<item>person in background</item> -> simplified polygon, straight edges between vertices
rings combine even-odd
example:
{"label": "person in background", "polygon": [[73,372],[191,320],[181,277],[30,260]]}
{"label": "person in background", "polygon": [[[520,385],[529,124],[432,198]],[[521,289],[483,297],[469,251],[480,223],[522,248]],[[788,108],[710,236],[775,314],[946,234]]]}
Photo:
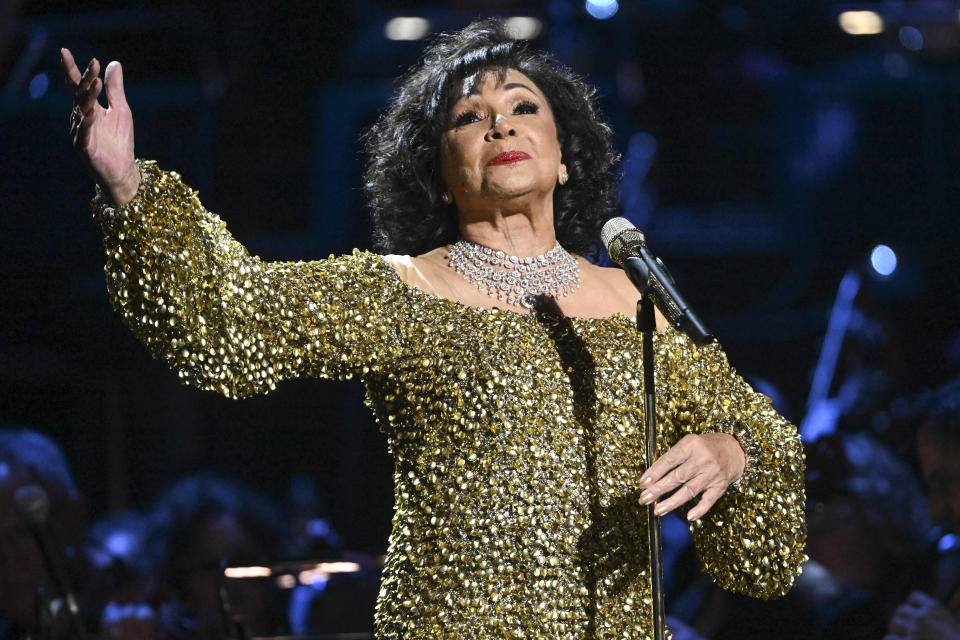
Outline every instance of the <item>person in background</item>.
{"label": "person in background", "polygon": [[125,639],[146,640],[155,636],[156,618],[155,606],[158,582],[159,560],[158,550],[149,546],[149,520],[144,513],[136,511],[123,511],[109,514],[93,523],[89,528],[83,542],[84,557],[86,569],[85,589],[86,603],[90,610],[101,612],[99,631],[101,637],[113,640]]}
{"label": "person in background", "polygon": [[86,510],[65,458],[59,447],[49,438],[33,430],[0,427],[0,639],[7,640],[32,637],[49,632],[48,624],[61,624],[48,618],[53,615],[48,609],[55,597],[41,552],[16,507],[16,492],[29,484],[42,488],[49,500],[48,522],[50,535],[60,554],[69,562],[74,579],[79,572],[77,547],[82,538],[86,522]]}
{"label": "person in background", "polygon": [[229,479],[209,474],[198,474],[182,479],[160,496],[149,513],[151,530],[149,546],[160,550],[158,599],[160,603],[158,634],[165,638],[197,639],[219,637],[232,626],[241,625],[255,636],[276,635],[286,631],[286,622],[278,593],[270,579],[226,579],[226,602],[219,597],[224,565],[258,565],[279,559],[285,548],[285,533],[278,510],[263,497]]}
{"label": "person in background", "polygon": [[[918,461],[929,492],[929,509],[931,519],[941,525],[948,534],[960,535],[960,379],[955,379],[934,391],[923,394],[915,399],[911,419],[916,429],[916,444]],[[960,622],[957,617],[960,607],[960,569],[955,552],[943,558],[936,585],[931,589],[932,593],[914,591],[896,610],[890,620],[885,640],[960,640]]]}

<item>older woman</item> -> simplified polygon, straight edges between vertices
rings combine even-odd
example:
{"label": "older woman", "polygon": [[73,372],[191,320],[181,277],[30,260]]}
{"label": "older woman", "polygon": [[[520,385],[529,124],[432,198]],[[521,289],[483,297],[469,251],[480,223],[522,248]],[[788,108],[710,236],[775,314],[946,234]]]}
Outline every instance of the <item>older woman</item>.
{"label": "older woman", "polygon": [[[707,571],[723,586],[761,597],[782,594],[790,587],[804,558],[802,456],[796,431],[734,373],[718,346],[699,348],[662,321],[656,345],[662,456],[652,468],[643,469],[639,350],[633,314],[637,293],[621,270],[596,267],[585,259],[614,203],[610,131],[597,117],[591,89],[547,56],[513,40],[497,21],[484,21],[434,40],[366,141],[370,155],[365,184],[384,256],[364,252],[312,262],[270,263],[249,255],[176,174],[134,159],[132,122],[118,62],[110,63],[102,82],[95,59],[81,75],[68,51],[63,52],[64,69],[75,100],[72,131],[76,146],[100,182],[93,213],[105,233],[107,286],[116,308],[135,334],[191,384],[235,397],[266,391],[293,376],[360,377],[395,460],[396,509],[377,613],[380,638],[642,638],[652,625],[646,504],[658,501],[658,515],[683,506]],[[109,109],[95,99],[105,83]]]}

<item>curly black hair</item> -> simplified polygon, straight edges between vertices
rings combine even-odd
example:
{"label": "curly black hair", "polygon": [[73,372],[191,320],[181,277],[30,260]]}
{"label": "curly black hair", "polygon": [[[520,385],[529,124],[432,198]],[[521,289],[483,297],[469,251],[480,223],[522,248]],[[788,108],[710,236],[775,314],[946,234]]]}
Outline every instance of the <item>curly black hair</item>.
{"label": "curly black hair", "polygon": [[452,242],[459,236],[456,206],[442,202],[441,195],[445,189],[441,173],[440,143],[450,109],[459,96],[464,80],[486,70],[516,69],[530,78],[546,96],[554,116],[562,155],[570,178],[566,185],[554,190],[554,222],[558,241],[571,252],[595,256],[601,227],[616,205],[616,167],[619,157],[612,147],[610,127],[602,121],[596,102],[596,90],[550,56],[515,39],[499,19],[488,19],[472,23],[461,31],[439,34],[425,50],[422,61],[401,78],[399,89],[381,119],[363,135],[368,158],[364,175],[364,187],[373,220],[375,246],[384,252],[415,255]]}

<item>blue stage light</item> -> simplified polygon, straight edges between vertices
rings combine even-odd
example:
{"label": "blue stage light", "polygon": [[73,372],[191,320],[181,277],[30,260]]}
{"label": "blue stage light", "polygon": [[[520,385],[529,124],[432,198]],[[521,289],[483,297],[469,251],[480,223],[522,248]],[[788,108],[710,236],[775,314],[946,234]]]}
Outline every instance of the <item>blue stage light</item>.
{"label": "blue stage light", "polygon": [[610,18],[617,13],[619,6],[617,0],[587,0],[585,7],[588,13],[594,18],[602,20]]}
{"label": "blue stage light", "polygon": [[899,29],[898,37],[900,42],[904,48],[910,51],[919,51],[924,46],[924,39],[922,34],[917,28],[910,26],[904,26]]}
{"label": "blue stage light", "polygon": [[887,245],[879,244],[871,251],[870,261],[873,268],[880,276],[889,276],[895,271],[897,264],[897,257],[894,251]]}
{"label": "blue stage light", "polygon": [[43,96],[49,90],[49,77],[44,73],[40,73],[32,78],[28,87],[29,94],[33,99],[37,99]]}
{"label": "blue stage light", "polygon": [[950,534],[948,533],[938,540],[938,550],[943,553],[955,552],[960,546],[960,537],[955,534]]}

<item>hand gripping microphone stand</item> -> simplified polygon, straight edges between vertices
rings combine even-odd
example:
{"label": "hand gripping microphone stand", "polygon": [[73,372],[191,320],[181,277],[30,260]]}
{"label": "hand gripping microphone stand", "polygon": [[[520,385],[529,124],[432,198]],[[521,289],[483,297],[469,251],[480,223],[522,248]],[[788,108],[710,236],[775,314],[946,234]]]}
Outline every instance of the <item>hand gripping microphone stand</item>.
{"label": "hand gripping microphone stand", "polygon": [[[643,234],[624,218],[612,218],[604,226],[600,236],[613,260],[623,267],[630,279],[642,295],[637,304],[637,328],[641,335],[643,380],[643,398],[646,432],[645,462],[648,469],[656,459],[657,426],[656,421],[653,336],[657,332],[655,306],[677,328],[686,332],[697,346],[715,341],[713,335],[677,292],[672,278],[661,261],[653,256],[647,247]],[[661,522],[654,512],[655,505],[651,503],[648,507],[648,542],[650,557],[654,640],[665,640],[665,626]]]}

